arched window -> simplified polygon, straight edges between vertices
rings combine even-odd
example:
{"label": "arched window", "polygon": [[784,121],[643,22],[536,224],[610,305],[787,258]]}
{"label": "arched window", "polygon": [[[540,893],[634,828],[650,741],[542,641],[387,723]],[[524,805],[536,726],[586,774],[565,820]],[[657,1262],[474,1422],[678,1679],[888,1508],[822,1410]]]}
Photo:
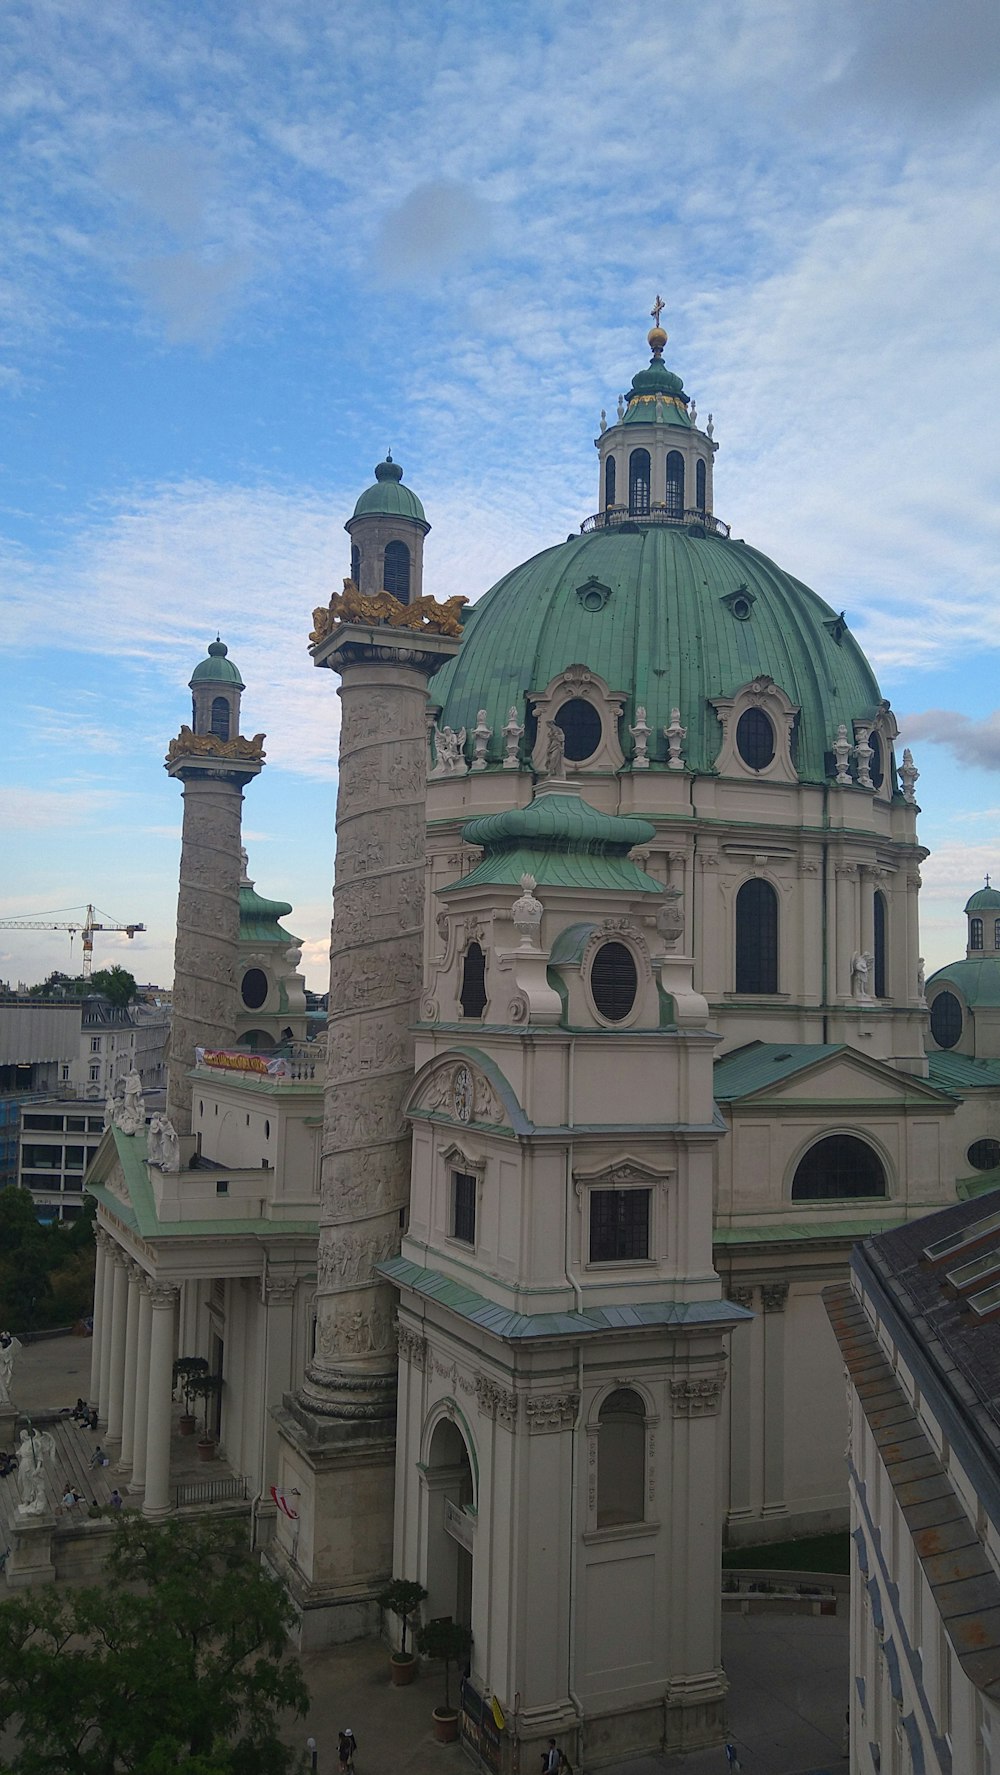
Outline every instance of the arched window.
{"label": "arched window", "polygon": [[605,1399],[599,1414],[598,1477],[596,1519],[598,1529],[643,1522],[645,1513],[645,1413],[641,1397],[631,1389],[618,1388]]}
{"label": "arched window", "polygon": [[629,513],[633,516],[647,515],[650,508],[650,453],[644,449],[637,449],[631,452],[629,463]]}
{"label": "arched window", "polygon": [[403,542],[392,541],[385,547],[383,581],[384,589],[403,603],[408,603],[410,594],[410,551]]}
{"label": "arched window", "polygon": [[736,898],[736,955],[735,988],[738,993],[772,994],[778,992],[778,901],[776,892],[771,884],[759,878],[752,878],[743,884]]}
{"label": "arched window", "polygon": [[685,469],[683,456],[677,451],[670,451],[666,459],[666,510],[670,516],[681,517],[684,509],[684,495]]}
{"label": "arched window", "polygon": [[351,549],[351,560],[350,573],[353,582],[357,587],[360,583],[361,557],[360,550],[357,544],[352,544]]}
{"label": "arched window", "polygon": [[1000,919],[994,920],[994,946],[995,950],[1000,950]]}
{"label": "arched window", "polygon": [[807,1151],[797,1167],[792,1185],[792,1200],[826,1200],[886,1196],[887,1189],[884,1169],[875,1151],[864,1141],[852,1135],[838,1134],[825,1137]]}
{"label": "arched window", "polygon": [[873,787],[877,790],[882,786],[884,779],[883,748],[878,734],[873,731],[870,735],[869,742],[872,751],[872,755],[869,765],[869,772]]}
{"label": "arched window", "polygon": [[463,971],[460,1001],[463,1017],[479,1018],[486,1007],[487,997],[485,982],[485,955],[480,945],[474,942],[469,945],[463,961]]}
{"label": "arched window", "polygon": [[984,948],[983,935],[984,930],[982,918],[974,917],[970,920],[970,950],[980,951]]}
{"label": "arched window", "polygon": [[699,459],[696,465],[696,506],[699,511],[706,512],[706,488],[707,474],[705,460]]}
{"label": "arched window", "polygon": [[212,734],[225,742],[230,738],[230,710],[228,700],[221,696],[213,699],[211,709],[210,728]]}
{"label": "arched window", "polygon": [[887,918],[885,897],[877,890],[874,895],[873,912],[874,956],[874,989],[876,998],[884,998],[888,996],[886,984],[887,934]]}
{"label": "arched window", "polygon": [[740,758],[751,770],[763,770],[773,761],[775,750],[774,728],[767,714],[759,707],[749,707],[739,718],[736,731],[736,745]]}
{"label": "arched window", "polygon": [[930,1025],[932,1038],[939,1048],[946,1049],[953,1048],[961,1038],[963,1027],[963,1014],[961,1005],[957,997],[949,991],[942,991],[935,996],[930,1012]]}
{"label": "arched window", "polygon": [[605,462],[605,507],[611,507],[615,504],[616,486],[616,463],[614,457],[609,455]]}

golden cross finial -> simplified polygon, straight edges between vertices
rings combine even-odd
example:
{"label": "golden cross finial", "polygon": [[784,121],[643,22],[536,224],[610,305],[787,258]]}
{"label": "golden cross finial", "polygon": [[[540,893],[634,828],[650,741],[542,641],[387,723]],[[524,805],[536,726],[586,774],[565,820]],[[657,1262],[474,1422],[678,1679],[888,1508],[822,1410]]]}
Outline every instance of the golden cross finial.
{"label": "golden cross finial", "polygon": [[655,323],[659,327],[660,317],[665,305],[658,293],[650,311]]}

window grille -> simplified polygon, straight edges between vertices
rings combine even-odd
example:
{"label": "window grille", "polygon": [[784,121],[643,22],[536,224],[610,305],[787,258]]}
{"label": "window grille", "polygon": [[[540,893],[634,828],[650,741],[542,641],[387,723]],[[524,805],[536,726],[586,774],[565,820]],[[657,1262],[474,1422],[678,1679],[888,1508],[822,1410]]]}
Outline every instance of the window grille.
{"label": "window grille", "polygon": [[602,945],[594,956],[590,973],[590,986],[595,1005],[600,1015],[610,1022],[619,1022],[628,1016],[634,1006],[638,985],[637,971],[634,959],[626,945],[618,942],[609,942]]}
{"label": "window grille", "polygon": [[771,884],[759,878],[754,878],[742,884],[736,902],[736,955],[735,988],[738,993],[772,994],[778,991],[778,897]]}
{"label": "window grille", "polygon": [[970,949],[981,952],[984,946],[984,928],[982,918],[975,917],[970,920]]}
{"label": "window grille", "polygon": [[629,513],[633,516],[643,516],[648,514],[650,507],[650,459],[649,452],[643,448],[632,451],[629,461]]}
{"label": "window grille", "polygon": [[211,733],[224,742],[228,741],[230,737],[230,712],[228,700],[223,697],[217,697],[212,700],[210,725]]}
{"label": "window grille", "polygon": [[668,515],[681,518],[684,508],[685,465],[683,457],[679,451],[670,451],[666,459],[666,497],[665,502]]}
{"label": "window grille", "polygon": [[767,714],[759,708],[752,707],[745,710],[738,721],[736,735],[737,750],[742,760],[750,769],[759,770],[766,768],[773,760],[775,748],[773,726]]}
{"label": "window grille", "polygon": [[814,1200],[883,1197],[887,1194],[885,1171],[877,1155],[867,1143],[853,1135],[837,1134],[822,1139],[804,1155],[796,1170],[791,1193],[793,1200]]}
{"label": "window grille", "polygon": [[650,1190],[646,1189],[611,1190],[595,1189],[590,1194],[590,1259],[592,1263],[643,1260],[649,1257]]}
{"label": "window grille", "polygon": [[454,1172],[452,1179],[452,1236],[471,1245],[475,1244],[477,1177],[473,1174]]}

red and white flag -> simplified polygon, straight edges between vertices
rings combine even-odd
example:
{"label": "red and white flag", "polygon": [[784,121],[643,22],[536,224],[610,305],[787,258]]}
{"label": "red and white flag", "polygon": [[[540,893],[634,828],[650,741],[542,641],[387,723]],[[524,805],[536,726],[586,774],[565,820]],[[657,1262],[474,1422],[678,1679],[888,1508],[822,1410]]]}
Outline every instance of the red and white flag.
{"label": "red and white flag", "polygon": [[298,1520],[298,1513],[291,1504],[287,1495],[283,1489],[273,1485],[270,1489],[270,1494],[277,1508],[290,1520]]}

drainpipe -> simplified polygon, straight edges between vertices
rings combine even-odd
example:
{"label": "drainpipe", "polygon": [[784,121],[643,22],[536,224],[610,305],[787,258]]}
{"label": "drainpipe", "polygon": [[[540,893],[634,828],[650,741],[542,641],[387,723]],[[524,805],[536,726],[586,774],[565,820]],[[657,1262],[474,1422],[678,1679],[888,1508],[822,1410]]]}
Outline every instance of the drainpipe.
{"label": "drainpipe", "polygon": [[[821,903],[822,919],[821,969],[822,1027],[822,1041],[826,1046],[828,1037],[828,1020],[827,1007],[828,1001],[829,933],[829,896],[828,887],[829,841],[825,835],[822,850],[822,898]],[[824,834],[829,832],[829,784],[825,781],[823,791],[823,824]]]}
{"label": "drainpipe", "polygon": [[[577,1585],[579,1451],[583,1416],[583,1344],[580,1338],[577,1355],[577,1382],[578,1402],[571,1443],[569,1613],[568,1623],[567,1692],[577,1714],[575,1762],[583,1775],[583,1706],[573,1686],[573,1675],[575,1666]],[[573,1272],[569,1241],[575,1214],[574,1165],[574,1144],[571,1137],[567,1146],[566,1175],[566,1204],[564,1242],[564,1275],[575,1297],[576,1311],[582,1313],[583,1308],[582,1288]],[[571,1130],[575,1123],[575,1038],[570,1037],[567,1086],[568,1104],[567,1124]]]}

